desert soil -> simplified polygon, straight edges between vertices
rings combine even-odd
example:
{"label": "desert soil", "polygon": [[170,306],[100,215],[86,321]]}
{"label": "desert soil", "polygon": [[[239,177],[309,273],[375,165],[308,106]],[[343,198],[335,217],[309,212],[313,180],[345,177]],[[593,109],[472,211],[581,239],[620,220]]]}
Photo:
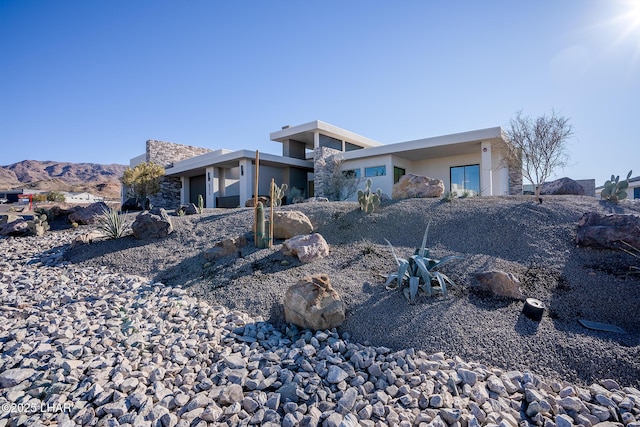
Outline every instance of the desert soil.
{"label": "desert soil", "polygon": [[[113,271],[141,275],[170,286],[184,287],[190,294],[213,303],[240,310],[284,328],[283,298],[287,288],[305,276],[325,273],[347,304],[347,319],[338,332],[350,334],[352,341],[395,349],[412,348],[430,353],[439,352],[507,370],[531,371],[541,375],[587,385],[599,379],[612,378],[625,385],[640,387],[640,274],[629,274],[629,265],[640,265],[640,261],[623,252],[579,247],[574,242],[578,219],[587,212],[640,214],[640,205],[629,202],[612,205],[591,197],[546,196],[542,205],[525,196],[458,199],[450,203],[429,198],[387,202],[371,215],[363,214],[355,202],[304,203],[278,208],[303,211],[330,245],[330,256],[306,265],[280,252],[282,241],[276,241],[272,249],[255,249],[252,240],[253,209],[206,209],[202,215],[171,217],[175,231],[165,239],[143,241],[130,237],[83,245],[67,251],[66,260],[77,265],[104,266]],[[441,268],[456,284],[446,297],[420,295],[415,305],[408,304],[401,292],[385,290],[385,276],[394,271],[395,261],[384,239],[391,241],[400,257],[412,254],[430,222],[427,245],[435,258],[458,254],[464,258]],[[474,288],[473,273],[493,269],[513,273],[521,282],[524,295],[541,300],[547,307],[541,323],[522,316],[523,301],[489,295]],[[250,241],[240,252],[209,263],[202,254],[224,238],[245,235]],[[627,332],[622,334],[585,329],[578,322],[579,318],[616,325]]]}

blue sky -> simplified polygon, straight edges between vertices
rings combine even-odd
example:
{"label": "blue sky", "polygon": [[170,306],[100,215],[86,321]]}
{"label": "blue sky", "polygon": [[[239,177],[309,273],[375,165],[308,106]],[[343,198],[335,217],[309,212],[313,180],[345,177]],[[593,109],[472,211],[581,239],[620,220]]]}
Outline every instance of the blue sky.
{"label": "blue sky", "polygon": [[569,142],[570,165],[555,174],[579,179],[594,178],[599,186],[613,173],[640,175],[640,0],[486,1],[144,1],[56,1],[0,0],[0,165],[8,165],[25,159],[128,164],[129,159],[144,152],[147,138],[212,148],[253,149],[279,154],[282,146],[269,140],[270,131],[319,119],[387,144],[495,126],[506,126],[518,110],[534,117],[554,110],[570,119],[576,134]]}

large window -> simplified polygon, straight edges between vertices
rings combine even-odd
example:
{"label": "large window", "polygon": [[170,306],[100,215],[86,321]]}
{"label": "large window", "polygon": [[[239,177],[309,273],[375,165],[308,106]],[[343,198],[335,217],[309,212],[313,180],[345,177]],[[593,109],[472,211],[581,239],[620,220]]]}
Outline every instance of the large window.
{"label": "large window", "polygon": [[342,141],[338,139],[321,134],[319,136],[319,145],[322,147],[326,147],[342,151]]}
{"label": "large window", "polygon": [[400,178],[406,174],[406,170],[403,168],[395,167],[394,165],[394,184],[399,182]]}
{"label": "large window", "polygon": [[386,166],[378,166],[374,167],[369,167],[365,168],[365,177],[370,177],[385,176],[386,174]]}
{"label": "large window", "polygon": [[359,178],[361,177],[361,169],[352,169],[348,170],[342,171],[342,173],[345,177],[350,179]]}
{"label": "large window", "polygon": [[470,194],[475,196],[480,194],[480,176],[479,165],[467,165],[465,166],[451,167],[450,171],[451,185],[451,192],[455,192],[461,195],[465,192],[469,192]]}

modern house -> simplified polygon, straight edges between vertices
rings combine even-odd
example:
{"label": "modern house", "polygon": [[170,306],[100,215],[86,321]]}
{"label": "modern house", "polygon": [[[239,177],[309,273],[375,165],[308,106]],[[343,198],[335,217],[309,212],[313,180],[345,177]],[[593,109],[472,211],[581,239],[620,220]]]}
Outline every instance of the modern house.
{"label": "modern house", "polygon": [[[270,140],[282,144],[282,155],[259,153],[259,195],[267,195],[272,177],[279,186],[284,183],[301,191],[304,197],[324,197],[330,157],[339,156],[341,163],[341,171],[351,177],[372,180],[372,188],[380,188],[384,194],[391,195],[393,185],[407,172],[442,180],[447,191],[466,191],[480,196],[522,194],[522,180],[520,168],[507,168],[500,149],[505,137],[502,128],[497,127],[391,144],[385,144],[321,121],[314,121],[296,126],[286,126],[270,134]],[[206,207],[240,207],[254,195],[254,174],[256,152],[252,150],[215,150],[152,140],[148,140],[145,154],[132,158],[129,166],[134,167],[141,162],[150,161],[164,166],[166,174],[159,194],[151,199],[152,205],[174,208],[181,204],[196,202],[199,194],[203,196]]]}

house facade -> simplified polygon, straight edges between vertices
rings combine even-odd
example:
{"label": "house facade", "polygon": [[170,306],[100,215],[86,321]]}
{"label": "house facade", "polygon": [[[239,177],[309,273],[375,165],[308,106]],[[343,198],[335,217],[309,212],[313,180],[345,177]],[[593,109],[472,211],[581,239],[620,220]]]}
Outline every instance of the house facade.
{"label": "house facade", "polygon": [[[372,188],[380,188],[384,194],[391,195],[393,185],[407,172],[443,180],[446,191],[467,192],[479,196],[517,194],[522,194],[522,180],[520,167],[508,168],[500,151],[505,139],[503,129],[497,127],[391,144],[385,144],[321,121],[314,121],[296,126],[286,126],[270,134],[270,140],[282,144],[282,155],[259,153],[258,195],[268,195],[271,178],[279,185],[284,183],[300,192],[303,197],[325,197],[328,190],[327,185],[333,159],[339,158],[342,173],[361,180],[372,179]],[[151,204],[174,209],[181,204],[196,203],[199,195],[203,196],[206,207],[231,207],[244,206],[244,202],[253,197],[256,152],[252,150],[215,150],[159,141],[149,140],[145,153],[130,160],[131,167],[145,161],[151,161],[165,167],[166,174],[159,194],[152,198]]]}

